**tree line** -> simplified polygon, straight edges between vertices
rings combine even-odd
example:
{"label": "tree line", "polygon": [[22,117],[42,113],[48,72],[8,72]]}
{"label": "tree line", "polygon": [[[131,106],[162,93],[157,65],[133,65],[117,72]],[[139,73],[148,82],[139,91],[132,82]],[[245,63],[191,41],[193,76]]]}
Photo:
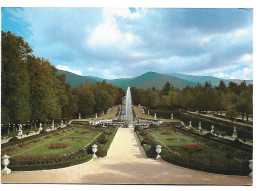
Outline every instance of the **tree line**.
{"label": "tree line", "polygon": [[79,112],[83,118],[84,117],[93,116],[93,113],[100,113],[106,110],[116,104],[120,104],[125,91],[113,85],[105,83],[105,81],[94,84],[86,83],[75,88],[72,88],[66,81],[66,77],[64,74],[60,75],[57,74],[57,69],[46,59],[37,57],[33,55],[33,51],[30,47],[28,43],[24,41],[23,37],[14,35],[10,31],[6,32],[2,32],[2,41],[1,84],[1,122],[3,125],[25,123],[45,122],[49,120],[66,118],[69,119],[78,117]]}
{"label": "tree line", "polygon": [[212,111],[222,115],[222,112],[225,111],[226,116],[230,118],[233,122],[236,116],[241,115],[243,122],[246,118],[247,122],[250,115],[251,117],[253,113],[253,84],[247,85],[244,81],[239,84],[230,81],[227,86],[224,81],[220,81],[219,86],[213,87],[209,82],[205,82],[205,85],[203,86],[198,83],[195,87],[186,86],[183,90],[176,88],[168,82],[165,84],[162,90],[157,90],[154,88],[145,90],[136,88],[131,88],[131,91],[133,102],[136,105],[140,104],[145,106],[150,109],[155,109],[176,110],[180,109],[188,111],[200,111],[198,112]]}

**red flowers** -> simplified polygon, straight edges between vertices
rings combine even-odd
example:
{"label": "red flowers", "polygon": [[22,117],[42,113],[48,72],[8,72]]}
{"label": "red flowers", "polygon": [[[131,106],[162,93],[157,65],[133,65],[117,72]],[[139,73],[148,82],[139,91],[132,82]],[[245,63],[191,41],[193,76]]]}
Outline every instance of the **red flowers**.
{"label": "red flowers", "polygon": [[160,133],[163,135],[171,135],[173,133],[169,131],[165,131]]}
{"label": "red flowers", "polygon": [[65,148],[69,146],[68,144],[64,143],[53,143],[55,144],[50,144],[50,148],[52,149],[56,149]]}
{"label": "red flowers", "polygon": [[183,148],[187,150],[192,150],[199,151],[203,149],[203,147],[199,145],[184,145]]}
{"label": "red flowers", "polygon": [[81,134],[88,134],[92,132],[93,131],[87,130],[83,131],[82,130]]}

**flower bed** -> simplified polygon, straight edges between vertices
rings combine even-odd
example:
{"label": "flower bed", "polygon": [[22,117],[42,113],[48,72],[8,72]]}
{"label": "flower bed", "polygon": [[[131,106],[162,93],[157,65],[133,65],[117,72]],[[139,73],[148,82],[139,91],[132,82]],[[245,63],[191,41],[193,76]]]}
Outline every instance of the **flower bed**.
{"label": "flower bed", "polygon": [[171,138],[166,138],[167,141],[185,141],[188,139],[184,138],[174,137],[169,137]]}
{"label": "flower bed", "polygon": [[93,131],[87,130],[83,131],[82,130],[81,134],[88,134],[92,132]]}
{"label": "flower bed", "polygon": [[203,149],[203,147],[199,145],[185,145],[182,147],[186,150],[192,150],[199,151]]}
{"label": "flower bed", "polygon": [[165,131],[160,133],[163,135],[171,135],[173,133],[169,131]]}
{"label": "flower bed", "polygon": [[65,143],[53,143],[55,144],[50,144],[50,148],[53,149],[67,148],[69,145]]}

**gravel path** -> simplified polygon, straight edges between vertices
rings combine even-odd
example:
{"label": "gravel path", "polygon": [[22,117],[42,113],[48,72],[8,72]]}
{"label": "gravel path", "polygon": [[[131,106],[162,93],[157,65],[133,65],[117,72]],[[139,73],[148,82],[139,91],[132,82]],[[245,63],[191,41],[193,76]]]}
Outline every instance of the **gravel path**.
{"label": "gravel path", "polygon": [[110,148],[107,157],[95,159],[83,164],[61,169],[40,171],[22,172],[12,172],[11,174],[2,176],[2,182],[5,183],[77,183],[100,184],[204,184],[227,185],[252,185],[252,179],[248,177],[220,175],[202,172],[188,169],[180,167],[161,161],[150,159],[147,158],[133,129],[121,128],[118,131]]}

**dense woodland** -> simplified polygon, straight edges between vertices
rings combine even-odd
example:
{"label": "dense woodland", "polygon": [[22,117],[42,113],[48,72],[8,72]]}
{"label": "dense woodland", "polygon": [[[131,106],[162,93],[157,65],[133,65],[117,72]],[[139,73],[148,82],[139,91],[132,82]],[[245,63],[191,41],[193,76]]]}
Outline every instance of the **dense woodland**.
{"label": "dense woodland", "polygon": [[[28,44],[23,38],[9,32],[2,32],[2,48],[1,93],[1,120],[4,125],[10,124],[26,123],[29,121],[33,123],[37,121],[43,123],[47,120],[65,118],[71,119],[77,117],[79,112],[84,117],[89,117],[96,113],[101,113],[114,105],[121,103],[121,99],[125,94],[125,90],[105,82],[105,81],[94,84],[86,83],[75,88],[71,88],[70,84],[66,83],[66,75],[57,75],[57,69],[46,59],[33,56],[33,51]],[[181,90],[176,88],[167,82],[162,90],[156,90],[155,88],[144,90],[143,89],[131,88],[132,100],[135,105],[140,104],[152,109],[159,109],[174,110],[179,109],[199,111],[212,111],[221,112],[225,110],[227,115],[232,119],[240,113],[246,119],[253,111],[252,97],[253,89],[253,85],[247,85],[244,81],[239,85],[231,81],[227,87],[222,80],[219,85],[213,88],[207,81],[203,87],[199,84],[195,87],[187,87]]]}
{"label": "dense woodland", "polygon": [[132,98],[134,104],[140,104],[145,106],[151,109],[157,109],[159,108],[167,110],[174,110],[179,109],[195,111],[203,112],[208,111],[213,111],[217,114],[222,114],[222,111],[226,111],[226,116],[230,118],[232,122],[237,115],[241,115],[243,120],[247,120],[250,115],[252,118],[253,110],[253,85],[249,85],[247,86],[245,82],[241,82],[239,85],[233,82],[229,82],[228,86],[222,81],[220,81],[219,85],[213,88],[210,83],[206,82],[204,86],[198,85],[194,87],[190,87],[188,86],[181,90],[176,88],[172,85],[167,82],[162,90],[157,90],[154,88],[146,90],[134,88],[131,88]]}
{"label": "dense woodland", "polygon": [[33,123],[38,122],[44,123],[46,120],[66,118],[68,119],[78,117],[78,113],[80,113],[82,117],[93,116],[93,113],[101,113],[116,104],[121,103],[121,99],[124,95],[125,91],[113,85],[108,84],[104,81],[100,83],[92,84],[86,83],[77,87],[72,89],[70,85],[65,82],[66,76],[57,74],[57,69],[46,59],[33,56],[33,51],[28,44],[23,38],[9,32],[2,32],[2,38],[1,87],[1,123],[5,125],[10,124],[26,123],[29,121]]}

